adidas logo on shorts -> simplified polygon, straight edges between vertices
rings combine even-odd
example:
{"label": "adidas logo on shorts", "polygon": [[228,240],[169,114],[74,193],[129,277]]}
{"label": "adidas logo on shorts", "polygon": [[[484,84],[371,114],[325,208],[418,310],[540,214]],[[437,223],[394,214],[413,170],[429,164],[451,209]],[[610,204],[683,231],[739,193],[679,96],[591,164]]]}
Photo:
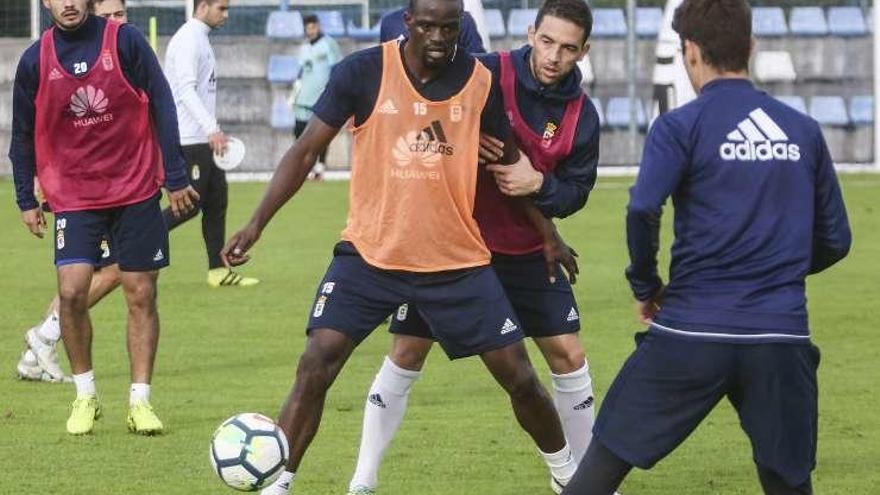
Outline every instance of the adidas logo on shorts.
{"label": "adidas logo on shorts", "polygon": [[159,249],[156,253],[153,258],[153,261],[158,262],[164,260],[164,255],[161,249]]}
{"label": "adidas logo on shorts", "polygon": [[567,317],[567,321],[570,322],[574,321],[579,320],[579,316],[576,310],[572,307]]}
{"label": "adidas logo on shorts", "polygon": [[500,334],[503,335],[516,331],[518,327],[511,319],[507,318],[504,323],[501,330]]}

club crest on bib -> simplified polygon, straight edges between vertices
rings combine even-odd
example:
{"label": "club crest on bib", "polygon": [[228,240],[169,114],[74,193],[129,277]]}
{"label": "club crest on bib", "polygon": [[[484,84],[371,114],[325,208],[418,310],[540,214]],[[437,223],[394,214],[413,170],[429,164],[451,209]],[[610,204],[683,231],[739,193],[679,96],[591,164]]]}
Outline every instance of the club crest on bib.
{"label": "club crest on bib", "polygon": [[101,57],[101,62],[103,67],[105,71],[110,71],[114,69],[113,57],[109,51],[104,51]]}

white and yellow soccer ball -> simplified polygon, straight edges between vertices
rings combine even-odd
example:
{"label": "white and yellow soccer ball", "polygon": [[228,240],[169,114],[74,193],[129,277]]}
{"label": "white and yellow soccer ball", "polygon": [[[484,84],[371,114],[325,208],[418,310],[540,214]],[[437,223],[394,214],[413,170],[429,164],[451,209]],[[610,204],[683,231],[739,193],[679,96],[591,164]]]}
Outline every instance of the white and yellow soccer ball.
{"label": "white and yellow soccer ball", "polygon": [[256,413],[242,413],[229,418],[220,425],[213,434],[210,449],[210,460],[214,470],[225,484],[239,491],[256,491],[273,483],[284,470],[289,458],[289,445],[283,432],[269,417]]}

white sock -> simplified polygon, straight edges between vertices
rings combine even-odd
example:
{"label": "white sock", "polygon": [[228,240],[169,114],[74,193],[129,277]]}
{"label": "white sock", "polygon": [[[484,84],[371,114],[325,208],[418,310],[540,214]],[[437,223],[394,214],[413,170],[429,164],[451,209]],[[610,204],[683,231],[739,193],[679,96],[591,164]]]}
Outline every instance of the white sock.
{"label": "white sock", "polygon": [[371,488],[376,488],[378,481],[378,470],[385,452],[388,446],[399,428],[405,413],[410,388],[422,372],[403,369],[395,364],[386,356],[383,365],[372,383],[365,406],[362,434],[357,467],[350,484],[350,489],[360,486]]}
{"label": "white sock", "polygon": [[131,383],[130,394],[129,402],[131,406],[138,402],[145,403],[149,403],[150,395],[150,384],[144,383]]}
{"label": "white sock", "polygon": [[274,483],[261,491],[261,495],[288,495],[292,490],[295,473],[290,471],[284,471]]}
{"label": "white sock", "polygon": [[554,453],[546,453],[538,449],[550,471],[551,476],[564,485],[573,477],[578,466],[573,457],[568,443],[559,451]]}
{"label": "white sock", "polygon": [[592,429],[594,421],[594,399],[592,387],[592,381],[586,361],[583,367],[571,373],[559,375],[551,374],[554,391],[554,400],[562,425],[565,436],[569,444],[576,464],[580,463],[592,438]]}
{"label": "white sock", "polygon": [[96,386],[94,373],[93,369],[81,374],[77,374],[73,375],[73,379],[77,394],[77,398],[96,396]]}
{"label": "white sock", "polygon": [[60,323],[58,314],[54,311],[52,311],[41,324],[37,329],[37,333],[42,339],[48,343],[55,343],[60,339],[61,335]]}

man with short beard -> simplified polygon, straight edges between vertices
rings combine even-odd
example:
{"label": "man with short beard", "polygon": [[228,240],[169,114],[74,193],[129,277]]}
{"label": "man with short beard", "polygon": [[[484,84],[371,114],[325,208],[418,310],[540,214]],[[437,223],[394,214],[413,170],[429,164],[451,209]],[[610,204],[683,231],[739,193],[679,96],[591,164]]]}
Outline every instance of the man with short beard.
{"label": "man with short beard", "polygon": [[156,303],[157,271],[169,264],[168,235],[159,205],[161,185],[166,185],[173,212],[178,215],[190,209],[199,196],[188,184],[179,150],[176,117],[170,90],[151,48],[135,28],[87,14],[87,0],[43,0],[54,24],[23,54],[17,70],[13,98],[13,136],[10,150],[18,204],[25,224],[35,236],[42,237],[47,224],[34,194],[34,176],[39,175],[41,187],[55,215],[55,263],[57,268],[61,333],[70,362],[77,394],[67,424],[67,432],[74,435],[90,433],[101,412],[92,364],[91,347],[92,329],[88,314],[89,288],[94,268],[99,263],[101,238],[109,236],[119,262],[121,281],[128,305],[128,347],[131,364],[128,430],[143,434],[158,434],[165,428],[150,406],[150,385],[158,342],[159,318]]}

